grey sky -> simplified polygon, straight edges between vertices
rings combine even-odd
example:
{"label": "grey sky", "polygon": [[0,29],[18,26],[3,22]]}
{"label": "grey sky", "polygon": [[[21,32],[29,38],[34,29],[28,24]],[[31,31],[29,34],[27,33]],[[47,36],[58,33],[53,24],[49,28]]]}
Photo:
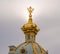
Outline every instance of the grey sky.
{"label": "grey sky", "polygon": [[36,12],[33,12],[33,21],[38,25],[41,30],[40,31],[37,35],[36,37],[36,41],[41,45],[42,45],[43,48],[47,50],[48,50],[49,54],[60,54],[60,0],[0,0],[0,54],[8,54],[9,49],[8,46],[12,45],[16,45],[17,46],[23,42],[24,42],[25,38],[24,40],[24,35],[20,28],[21,28],[23,24],[27,22],[27,19],[25,18],[28,18],[27,7],[31,6],[30,5],[34,8],[36,9],[34,11]]}

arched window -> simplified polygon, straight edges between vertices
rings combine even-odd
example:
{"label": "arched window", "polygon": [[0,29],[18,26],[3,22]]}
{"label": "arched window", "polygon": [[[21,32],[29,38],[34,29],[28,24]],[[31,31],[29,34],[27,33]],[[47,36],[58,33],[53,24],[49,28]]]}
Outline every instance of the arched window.
{"label": "arched window", "polygon": [[29,35],[31,34],[28,34],[28,38],[29,40],[31,36]]}

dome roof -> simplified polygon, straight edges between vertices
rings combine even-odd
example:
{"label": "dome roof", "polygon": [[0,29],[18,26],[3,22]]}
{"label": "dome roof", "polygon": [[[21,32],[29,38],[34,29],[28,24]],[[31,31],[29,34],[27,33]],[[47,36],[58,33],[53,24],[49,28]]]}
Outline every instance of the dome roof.
{"label": "dome roof", "polygon": [[46,54],[46,52],[38,43],[34,42],[33,43],[31,42],[29,43],[25,42],[21,44],[17,47],[15,54],[25,54],[23,53],[30,54],[43,54],[41,53]]}

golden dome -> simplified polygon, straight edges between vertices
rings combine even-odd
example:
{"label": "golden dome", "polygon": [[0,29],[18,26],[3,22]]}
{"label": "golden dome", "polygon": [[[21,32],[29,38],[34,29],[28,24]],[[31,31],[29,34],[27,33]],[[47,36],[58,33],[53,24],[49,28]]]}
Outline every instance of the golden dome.
{"label": "golden dome", "polygon": [[25,34],[29,32],[31,33],[32,32],[36,35],[40,29],[39,29],[35,23],[33,23],[32,17],[32,13],[34,9],[30,6],[28,9],[29,13],[29,18],[28,23],[24,24],[22,28],[21,28],[24,33]]}

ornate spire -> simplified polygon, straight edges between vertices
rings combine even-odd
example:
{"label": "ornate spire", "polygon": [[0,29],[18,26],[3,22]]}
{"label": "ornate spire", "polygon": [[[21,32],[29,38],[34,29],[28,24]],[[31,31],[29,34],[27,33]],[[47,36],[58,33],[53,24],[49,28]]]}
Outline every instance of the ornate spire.
{"label": "ornate spire", "polygon": [[29,13],[29,18],[28,23],[32,23],[32,13],[34,9],[30,6],[31,7],[27,8]]}
{"label": "ornate spire", "polygon": [[24,24],[22,28],[21,28],[25,35],[25,37],[26,39],[24,40],[29,41],[35,41],[35,37],[39,31],[40,30],[36,24],[32,22],[32,13],[34,9],[30,6],[28,9],[29,13],[29,16],[28,23]]}

